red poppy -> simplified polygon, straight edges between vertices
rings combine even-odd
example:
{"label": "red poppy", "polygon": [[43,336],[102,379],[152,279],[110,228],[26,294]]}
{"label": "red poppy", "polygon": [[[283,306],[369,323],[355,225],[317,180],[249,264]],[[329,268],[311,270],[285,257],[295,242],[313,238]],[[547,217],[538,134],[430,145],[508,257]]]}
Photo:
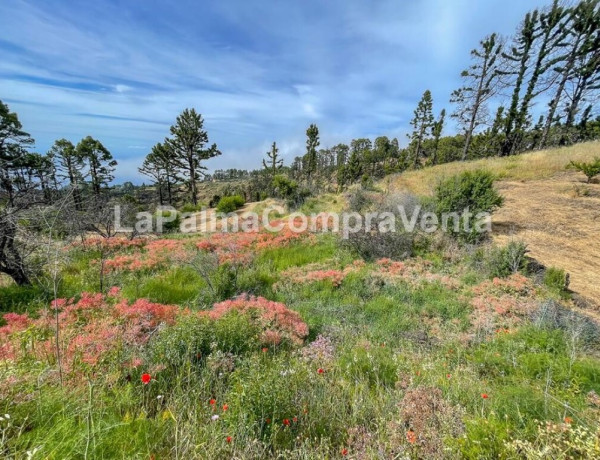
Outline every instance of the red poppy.
{"label": "red poppy", "polygon": [[228,404],[224,404],[222,407],[223,411],[227,411],[229,407]]}
{"label": "red poppy", "polygon": [[268,348],[267,347],[263,347],[262,350],[263,354],[264,353],[268,352]]}
{"label": "red poppy", "polygon": [[567,424],[571,424],[573,421],[573,419],[572,418],[567,416],[567,417],[564,418],[564,422]]}
{"label": "red poppy", "polygon": [[482,393],[481,396],[483,399],[488,399],[489,397],[490,396],[486,393]]}
{"label": "red poppy", "polygon": [[287,419],[283,419],[283,425],[288,426],[290,426],[290,420],[286,418]]}
{"label": "red poppy", "polygon": [[214,399],[210,399],[209,403],[210,405],[214,405],[216,404],[216,400]]}
{"label": "red poppy", "polygon": [[297,423],[298,422],[298,418],[297,417],[293,417],[293,419],[292,419],[294,423]]}
{"label": "red poppy", "polygon": [[146,373],[145,373],[141,375],[141,380],[144,385],[146,385],[150,382],[152,378],[150,374]]}
{"label": "red poppy", "polygon": [[227,443],[231,443],[232,442],[232,438],[231,436],[227,436],[226,441]]}
{"label": "red poppy", "polygon": [[446,376],[448,380],[449,379],[451,378],[451,374],[447,374]]}
{"label": "red poppy", "polygon": [[345,448],[344,447],[341,451],[341,455],[344,456],[346,456],[348,454],[348,450]]}
{"label": "red poppy", "polygon": [[318,374],[323,374],[324,372],[325,371],[321,368],[320,367],[317,371]]}
{"label": "red poppy", "polygon": [[415,432],[411,430],[409,430],[408,432],[407,430],[406,437],[407,441],[411,444],[413,444],[416,442],[417,438]]}

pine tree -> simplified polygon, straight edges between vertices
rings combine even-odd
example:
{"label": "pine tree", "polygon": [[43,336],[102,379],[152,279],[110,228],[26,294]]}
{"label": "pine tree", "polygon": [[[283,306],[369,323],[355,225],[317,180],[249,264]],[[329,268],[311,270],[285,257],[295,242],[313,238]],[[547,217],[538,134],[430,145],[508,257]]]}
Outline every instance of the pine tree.
{"label": "pine tree", "polygon": [[163,194],[163,188],[166,175],[160,159],[156,154],[154,150],[156,145],[151,152],[146,157],[142,165],[138,170],[142,174],[150,178],[154,182],[159,198],[159,203],[162,207],[164,203]]}
{"label": "pine tree", "polygon": [[[587,102],[588,96],[592,101],[594,96],[600,88],[600,10],[599,6],[600,2],[596,1],[591,3],[585,13],[587,21],[589,21],[589,27],[586,37],[568,81],[572,89],[569,95],[569,102],[566,108],[566,113],[565,128],[568,129],[574,126],[576,116],[579,111],[579,107],[582,102]],[[595,7],[590,10],[591,5]]]}
{"label": "pine tree", "polygon": [[82,171],[84,167],[84,159],[77,151],[74,145],[68,140],[63,138],[55,141],[49,152],[55,162],[56,172],[58,180],[67,180],[68,184],[71,188],[76,209],[81,210],[81,197],[80,186],[83,181]]}
{"label": "pine tree", "polygon": [[363,166],[361,158],[360,150],[353,149],[348,162],[347,166],[344,168],[345,172],[345,179],[350,182],[354,182],[358,180],[362,176],[363,172]]}
{"label": "pine tree", "polygon": [[567,10],[559,5],[558,0],[554,0],[553,4],[547,11],[543,11],[539,16],[539,20],[538,35],[535,37],[538,42],[536,59],[531,71],[531,75],[524,95],[521,101],[521,105],[516,119],[514,128],[515,138],[512,147],[511,154],[516,152],[519,147],[528,120],[530,116],[529,111],[533,101],[536,97],[547,89],[548,85],[543,85],[541,89],[538,89],[538,84],[540,80],[554,64],[554,60],[550,58],[562,44],[565,34],[565,20],[567,17]]}
{"label": "pine tree", "polygon": [[422,149],[423,141],[430,136],[434,123],[434,119],[432,111],[433,107],[433,102],[430,90],[426,90],[423,95],[414,112],[414,117],[410,123],[413,128],[413,133],[409,137],[411,146],[413,161],[413,166],[415,169],[418,167],[420,159],[423,153]]}
{"label": "pine tree", "polygon": [[279,154],[278,155],[279,150],[276,145],[276,142],[273,142],[272,146],[270,151],[266,152],[267,159],[263,159],[263,167],[268,173],[271,178],[275,176],[283,166],[283,159],[280,159]]}
{"label": "pine tree", "polygon": [[567,83],[577,74],[576,66],[586,55],[593,55],[600,45],[597,41],[600,24],[598,8],[600,0],[583,0],[574,7],[568,10],[568,18],[562,26],[563,32],[562,40],[558,46],[560,50],[552,61],[553,71],[556,75],[554,95],[549,104],[549,109],[538,146],[541,150],[546,146],[551,126],[560,118],[556,116],[557,109],[565,97]]}
{"label": "pine tree", "polygon": [[89,136],[87,136],[79,142],[76,148],[76,155],[83,159],[87,164],[89,171],[91,185],[95,200],[100,197],[102,188],[107,186],[114,178],[113,173],[117,164],[108,149],[99,141]]}
{"label": "pine tree", "polygon": [[320,144],[319,137],[319,130],[315,124],[311,124],[306,132],[307,137],[306,144],[306,153],[304,159],[304,172],[310,184],[310,182],[313,176],[317,169],[317,148]]}
{"label": "pine tree", "polygon": [[432,131],[433,139],[433,151],[431,157],[431,161],[432,165],[437,165],[437,157],[441,135],[443,131],[445,120],[446,112],[443,108],[438,119],[434,124]]}
{"label": "pine tree", "polygon": [[519,131],[520,119],[519,105],[521,92],[524,81],[531,64],[530,62],[533,57],[534,44],[539,36],[538,28],[539,24],[539,11],[535,10],[527,14],[515,38],[515,42],[510,51],[502,53],[507,66],[515,66],[515,70],[500,71],[499,74],[510,77],[514,77],[513,90],[511,101],[505,120],[504,133],[504,140],[500,154],[502,157],[514,153],[520,137],[522,133]]}
{"label": "pine tree", "polygon": [[11,207],[15,205],[15,185],[12,177],[14,170],[21,158],[26,153],[26,149],[30,147],[34,142],[28,133],[22,130],[22,126],[16,113],[10,112],[9,107],[0,100],[0,191],[4,191],[7,196],[8,203]]}
{"label": "pine tree", "polygon": [[186,109],[177,117],[175,125],[171,126],[170,130],[172,137],[167,141],[170,148],[173,148],[175,163],[188,174],[190,199],[193,204],[197,206],[197,180],[206,168],[202,165],[202,161],[215,157],[221,154],[214,143],[206,149],[205,146],[208,142],[208,134],[203,128],[204,121],[201,115],[193,109]]}
{"label": "pine tree", "polygon": [[495,33],[480,41],[480,48],[471,51],[471,55],[474,62],[469,68],[463,71],[461,75],[465,81],[465,85],[459,89],[454,91],[451,97],[451,102],[457,104],[457,108],[451,116],[457,119],[460,127],[464,132],[465,140],[462,155],[462,161],[467,159],[473,135],[477,128],[488,121],[489,114],[487,104],[493,97],[497,95],[500,88],[498,73],[503,45]]}

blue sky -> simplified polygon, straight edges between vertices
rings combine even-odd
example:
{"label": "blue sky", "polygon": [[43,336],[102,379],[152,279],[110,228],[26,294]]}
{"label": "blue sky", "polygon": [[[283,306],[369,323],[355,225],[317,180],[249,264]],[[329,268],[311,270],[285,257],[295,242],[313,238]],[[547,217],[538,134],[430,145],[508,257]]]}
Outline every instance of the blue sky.
{"label": "blue sky", "polygon": [[101,140],[119,162],[116,181],[142,181],[136,170],[152,146],[163,139],[180,111],[191,106],[203,114],[210,141],[216,142],[224,155],[207,163],[208,168],[256,168],[272,142],[276,140],[287,162],[304,151],[305,131],[310,122],[319,125],[322,147],[356,138],[386,135],[404,142],[412,111],[426,88],[433,92],[435,112],[447,107],[451,91],[460,85],[460,72],[469,62],[469,51],[491,31],[510,36],[527,10],[541,3],[523,0],[283,0],[261,1],[239,0],[204,1],[106,0],[87,1],[1,0],[0,5],[0,98],[18,113],[25,128],[36,140],[36,151],[45,152],[57,138],[65,137],[75,142],[89,134]]}

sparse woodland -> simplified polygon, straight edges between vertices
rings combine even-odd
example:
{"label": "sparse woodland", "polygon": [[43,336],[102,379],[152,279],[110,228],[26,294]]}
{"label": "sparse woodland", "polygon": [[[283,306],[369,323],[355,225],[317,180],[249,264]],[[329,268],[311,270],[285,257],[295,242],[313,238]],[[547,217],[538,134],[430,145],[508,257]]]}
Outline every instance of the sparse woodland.
{"label": "sparse woodland", "polygon": [[[58,139],[46,154],[35,153],[35,143],[16,113],[0,102],[0,457],[10,459],[116,458],[167,459],[207,458],[572,459],[600,459],[600,326],[592,298],[587,304],[571,289],[572,276],[560,267],[545,266],[530,256],[527,241],[512,239],[503,245],[463,228],[465,213],[456,214],[452,232],[384,232],[374,224],[343,239],[333,232],[294,231],[293,211],[314,212],[344,210],[364,216],[373,211],[387,212],[400,224],[399,208],[440,215],[456,210],[496,213],[507,203],[497,185],[499,175],[482,168],[455,170],[457,164],[492,158],[507,175],[520,154],[553,148],[564,157],[554,169],[521,171],[513,180],[539,179],[544,174],[572,174],[579,200],[600,198],[598,155],[568,154],[573,143],[596,151],[600,133],[600,1],[584,0],[567,5],[558,1],[527,14],[511,38],[491,33],[475,47],[462,75],[463,85],[450,95],[435,95],[425,88],[411,118],[407,140],[354,138],[347,144],[323,146],[318,125],[307,126],[304,152],[286,165],[275,140],[257,170],[209,170],[211,159],[223,154],[205,129],[203,116],[193,108],[184,110],[138,168],[150,184],[113,183],[118,156],[92,135],[79,140]],[[284,206],[281,232],[180,233],[178,220],[165,234],[117,233],[114,206],[121,207],[121,225],[132,225],[138,212],[162,213],[157,204],[193,214],[207,207],[233,214],[250,202],[259,210],[267,199]],[[406,182],[433,168],[448,168],[426,195],[419,187],[400,192],[389,184]],[[435,101],[449,97],[450,110],[442,110]]]}

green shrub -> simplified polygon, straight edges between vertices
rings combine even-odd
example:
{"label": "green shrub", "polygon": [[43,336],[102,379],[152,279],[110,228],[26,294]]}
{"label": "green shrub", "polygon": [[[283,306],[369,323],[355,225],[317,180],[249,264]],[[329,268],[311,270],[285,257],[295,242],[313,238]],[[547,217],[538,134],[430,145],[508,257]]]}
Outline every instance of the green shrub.
{"label": "green shrub", "polygon": [[233,212],[245,205],[245,199],[239,195],[235,195],[233,196],[229,196],[221,198],[218,203],[216,208],[218,212],[227,213]]}
{"label": "green shrub", "polygon": [[286,199],[292,199],[298,190],[298,183],[284,175],[275,175],[272,180],[272,186],[276,194],[280,197]]}
{"label": "green shrub", "polygon": [[153,362],[177,368],[186,364],[198,362],[217,351],[241,354],[257,348],[259,329],[256,322],[248,316],[236,312],[232,312],[216,320],[212,320],[204,316],[190,315],[179,320],[177,324],[162,330],[151,344],[150,353]]}
{"label": "green shrub", "polygon": [[[178,212],[174,220],[168,221],[165,219],[171,219],[172,213],[177,211],[157,211],[154,216],[154,227],[157,231],[165,233],[172,233],[180,231],[181,222],[181,218]],[[159,217],[166,220],[162,220],[162,230],[159,226],[158,221]]]}
{"label": "green shrub", "polygon": [[203,203],[197,203],[199,204],[195,205],[192,203],[186,203],[178,210],[182,213],[192,213],[201,211],[206,205]]}
{"label": "green shrub", "polygon": [[571,161],[570,165],[574,168],[582,172],[586,175],[588,184],[591,182],[592,178],[600,174],[600,157],[596,157],[593,161],[588,163]]}
{"label": "green shrub", "polygon": [[543,280],[545,285],[553,291],[561,293],[567,290],[569,283],[568,274],[562,269],[557,268],[553,267],[548,267],[545,272]]}
{"label": "green shrub", "polygon": [[[479,170],[474,171],[466,171],[460,174],[440,182],[437,186],[435,191],[434,204],[436,211],[440,217],[440,222],[444,222],[440,215],[455,213],[455,217],[448,218],[448,229],[460,240],[470,243],[476,243],[481,241],[485,235],[479,232],[474,224],[477,215],[481,213],[490,213],[502,205],[503,199],[496,190],[493,185],[495,178],[490,172]],[[465,228],[467,221],[466,210],[472,214],[469,224],[469,228]]]}
{"label": "green shrub", "polygon": [[488,253],[484,253],[483,257],[484,268],[489,274],[490,278],[498,277],[499,278],[504,278],[520,271],[527,272],[528,262],[526,255],[528,251],[527,246],[523,241],[512,241],[503,247],[493,247]]}

